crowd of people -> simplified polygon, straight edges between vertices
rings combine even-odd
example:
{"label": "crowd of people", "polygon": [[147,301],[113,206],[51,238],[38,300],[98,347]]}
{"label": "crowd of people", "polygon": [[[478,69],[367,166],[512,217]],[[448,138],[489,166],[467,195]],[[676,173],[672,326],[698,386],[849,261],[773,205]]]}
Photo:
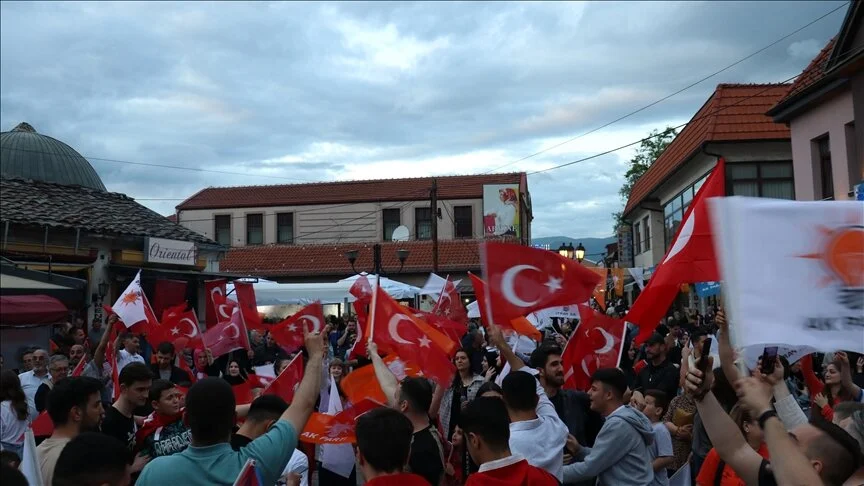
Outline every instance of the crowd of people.
{"label": "crowd of people", "polygon": [[[528,349],[497,327],[470,323],[452,360],[456,371],[451,383],[437,383],[419,376],[397,377],[372,342],[366,343],[366,356],[351,355],[357,336],[356,321],[333,319],[322,333],[309,333],[301,350],[285,350],[265,332],[250,332],[250,348],[215,357],[205,349],[179,355],[168,341],[150,349],[143,337],[132,334],[114,317],[90,332],[76,325],[65,326],[54,339],[54,350],[26,349],[16,370],[5,367],[0,374],[0,439],[4,484],[28,484],[17,469],[25,452],[25,432],[44,412],[54,426],[49,436],[37,437],[36,457],[44,485],[108,485],[232,484],[248,460],[253,458],[263,485],[330,485],[612,485],[665,486],[687,474],[684,484],[708,486],[795,484],[864,485],[862,454],[864,443],[864,357],[844,352],[808,355],[792,364],[781,357],[747,370],[733,348],[722,310],[702,316],[674,311],[644,344],[635,344],[636,328],[627,332],[619,367],[596,369],[586,391],[566,390],[563,349],[578,322],[558,320]],[[368,365],[388,402],[356,418],[353,467],[333,467],[327,447],[300,444],[300,435],[314,411],[326,411],[334,389],[342,409],[353,407],[340,386],[345,377]],[[272,376],[278,376],[300,352],[306,368],[290,403],[275,395],[261,394],[260,369],[272,366]],[[252,389],[252,403],[238,403],[238,386]],[[706,351],[708,339],[716,339],[719,363]],[[622,318],[626,309],[611,305],[609,315]]]}

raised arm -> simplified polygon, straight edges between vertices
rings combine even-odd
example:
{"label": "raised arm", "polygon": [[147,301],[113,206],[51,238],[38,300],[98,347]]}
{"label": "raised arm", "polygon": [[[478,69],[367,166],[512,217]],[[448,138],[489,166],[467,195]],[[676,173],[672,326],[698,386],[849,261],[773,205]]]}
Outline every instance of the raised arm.
{"label": "raised arm", "polygon": [[324,336],[316,332],[312,332],[305,335],[305,345],[309,355],[309,359],[306,365],[303,378],[288,409],[283,414],[280,420],[288,420],[298,434],[302,431],[313,411],[319,394],[324,354],[326,348]]}
{"label": "raised arm", "polygon": [[851,365],[847,353],[841,351],[835,352],[835,359],[841,363],[841,381],[844,388],[849,391],[852,397],[852,400],[862,402],[861,397],[862,389],[853,382]]}
{"label": "raised arm", "polygon": [[101,372],[105,357],[105,352],[108,342],[110,339],[111,331],[114,327],[117,320],[116,315],[112,314],[108,319],[105,331],[104,331],[96,348],[93,354],[93,361],[95,368]]}
{"label": "raised arm", "polygon": [[798,426],[808,422],[807,417],[801,409],[795,398],[790,392],[784,380],[784,368],[778,357],[775,362],[775,368],[773,374],[765,378],[772,386],[775,400],[774,407],[778,414],[778,417],[788,431]]}
{"label": "raised arm", "polygon": [[430,415],[433,419],[439,416],[440,411],[440,407],[444,396],[450,388],[447,387],[442,384],[435,383],[436,385],[429,411]]}
{"label": "raised arm", "polygon": [[377,379],[387,400],[389,406],[394,407],[397,405],[397,397],[399,385],[397,378],[387,366],[379,355],[377,345],[371,341],[367,343],[367,351],[369,359],[372,361],[374,371]]}
{"label": "raised arm", "polygon": [[735,364],[735,354],[731,343],[728,324],[725,318],[725,313],[721,310],[716,314],[715,321],[719,328],[717,336],[718,342],[718,348],[722,371],[730,383],[735,383],[739,377],[739,372]]}
{"label": "raised arm", "polygon": [[515,354],[507,343],[499,326],[493,324],[488,327],[487,330],[489,340],[500,352],[502,357],[510,366],[512,371],[518,371],[525,367],[524,362],[519,358]]}

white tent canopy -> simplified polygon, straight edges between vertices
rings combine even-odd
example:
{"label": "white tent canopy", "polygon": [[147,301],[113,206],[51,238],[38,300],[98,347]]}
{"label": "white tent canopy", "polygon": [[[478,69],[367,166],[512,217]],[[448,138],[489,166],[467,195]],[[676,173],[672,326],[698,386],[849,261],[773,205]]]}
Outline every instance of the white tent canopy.
{"label": "white tent canopy", "polygon": [[[318,300],[323,304],[335,304],[344,303],[346,299],[349,303],[355,300],[349,291],[354,282],[361,276],[356,275],[336,282],[324,283],[279,283],[261,279],[253,285],[257,306],[298,305],[307,305]],[[380,281],[382,289],[395,299],[406,299],[415,297],[420,290],[416,287],[383,277]],[[229,283],[227,289],[231,299],[236,300],[235,294],[231,293],[234,284]],[[373,286],[375,283],[375,276],[365,274]]]}

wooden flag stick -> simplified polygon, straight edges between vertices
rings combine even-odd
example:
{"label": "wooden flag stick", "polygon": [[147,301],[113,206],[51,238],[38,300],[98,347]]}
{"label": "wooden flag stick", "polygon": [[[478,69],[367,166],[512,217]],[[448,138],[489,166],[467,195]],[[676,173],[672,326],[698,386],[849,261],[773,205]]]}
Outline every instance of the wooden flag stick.
{"label": "wooden flag stick", "polygon": [[374,329],[376,309],[377,303],[377,298],[380,281],[380,275],[376,275],[376,280],[371,302],[370,307],[369,324],[368,326],[369,330],[368,341],[370,344],[373,340]]}

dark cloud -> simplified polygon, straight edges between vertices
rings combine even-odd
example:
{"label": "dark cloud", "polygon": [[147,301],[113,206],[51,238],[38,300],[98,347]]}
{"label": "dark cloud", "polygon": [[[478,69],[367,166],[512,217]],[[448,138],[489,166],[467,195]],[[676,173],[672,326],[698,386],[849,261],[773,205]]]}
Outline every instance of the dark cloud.
{"label": "dark cloud", "polygon": [[[65,141],[92,160],[109,189],[147,198],[184,198],[205,186],[476,172],[490,171],[616,118],[668,94],[756,50],[842,3],[802,2],[457,3],[453,2],[309,3],[132,3],[0,2],[0,128],[7,130],[25,119],[42,132]],[[687,121],[719,82],[773,82],[796,75],[839,28],[842,10],[754,58],[686,92],[596,134],[503,169],[529,171],[583,157],[639,139],[651,129]],[[620,206],[617,194],[631,152],[626,150],[529,179],[535,212],[534,235],[606,236],[611,230],[610,213]],[[247,174],[240,176],[150,167],[99,160],[95,157]],[[146,201],[147,205],[167,215],[178,201]]]}

